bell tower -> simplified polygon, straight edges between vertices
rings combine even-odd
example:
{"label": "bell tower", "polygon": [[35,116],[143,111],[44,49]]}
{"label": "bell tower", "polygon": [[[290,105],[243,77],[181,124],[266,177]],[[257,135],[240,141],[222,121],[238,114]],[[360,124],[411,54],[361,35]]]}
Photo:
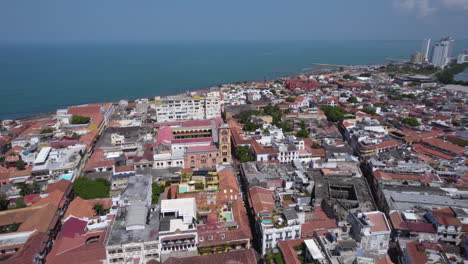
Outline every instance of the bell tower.
{"label": "bell tower", "polygon": [[219,149],[221,160],[221,162],[226,163],[231,163],[232,161],[231,148],[231,128],[228,124],[224,123],[223,123],[219,125],[218,132],[219,140],[218,138],[219,145]]}

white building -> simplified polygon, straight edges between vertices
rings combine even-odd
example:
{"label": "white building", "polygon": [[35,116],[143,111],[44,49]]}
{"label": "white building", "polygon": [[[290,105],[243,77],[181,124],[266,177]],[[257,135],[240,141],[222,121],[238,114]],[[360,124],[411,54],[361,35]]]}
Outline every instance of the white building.
{"label": "white building", "polygon": [[196,224],[196,202],[195,198],[185,198],[181,199],[162,200],[161,204],[159,238],[161,263],[171,257],[186,257],[198,255],[197,243],[198,239]]}
{"label": "white building", "polygon": [[427,62],[429,58],[429,54],[430,46],[431,39],[424,39],[422,45],[421,53],[422,53],[424,57],[424,61]]}
{"label": "white building", "polygon": [[460,53],[457,59],[457,63],[459,64],[468,63],[468,49],[464,50],[461,54]]}
{"label": "white building", "polygon": [[351,226],[350,234],[356,241],[360,242],[360,246],[366,257],[375,257],[386,256],[388,251],[391,231],[388,221],[384,213],[379,211],[375,211],[371,212],[350,214],[347,219]]}
{"label": "white building", "polygon": [[151,260],[159,261],[159,243],[157,235],[158,221],[158,214],[152,211],[151,206],[152,180],[152,176],[145,176],[139,175],[130,177],[126,189],[120,198],[119,203],[119,207],[116,218],[106,243],[106,251],[107,263],[146,263]]}
{"label": "white building", "polygon": [[209,92],[204,96],[174,96],[162,98],[159,96],[155,98],[156,118],[157,122],[171,122],[185,120],[194,120],[209,119],[217,117],[221,117],[222,103],[221,97],[219,92]]}
{"label": "white building", "polygon": [[432,55],[431,64],[438,67],[444,67],[450,62],[453,46],[454,40],[449,37],[445,37],[447,38],[442,38],[439,42],[434,45]]}

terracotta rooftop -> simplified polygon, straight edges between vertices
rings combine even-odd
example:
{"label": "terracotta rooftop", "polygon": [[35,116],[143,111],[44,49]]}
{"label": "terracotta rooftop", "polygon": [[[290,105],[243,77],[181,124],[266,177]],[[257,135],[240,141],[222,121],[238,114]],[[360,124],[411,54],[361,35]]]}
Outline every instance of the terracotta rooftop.
{"label": "terracotta rooftop", "polygon": [[429,139],[424,139],[422,142],[426,144],[437,148],[440,149],[446,150],[446,151],[457,154],[462,152],[465,151],[465,148],[459,146],[448,142],[446,142],[438,138],[427,138]]}
{"label": "terracotta rooftop", "polygon": [[371,228],[371,232],[384,232],[391,231],[389,226],[388,226],[386,218],[384,213],[376,211],[374,212],[365,213],[369,220],[373,225]]}
{"label": "terracotta rooftop", "polygon": [[250,189],[249,192],[250,199],[252,203],[251,205],[253,208],[256,214],[266,211],[273,211],[275,207],[274,206],[275,203],[273,197],[273,192],[268,190],[257,186]]}

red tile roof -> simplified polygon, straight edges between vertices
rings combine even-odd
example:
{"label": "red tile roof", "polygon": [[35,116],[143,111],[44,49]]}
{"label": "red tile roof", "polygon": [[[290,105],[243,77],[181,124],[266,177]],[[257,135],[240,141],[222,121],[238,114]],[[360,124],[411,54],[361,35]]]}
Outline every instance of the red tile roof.
{"label": "red tile roof", "polygon": [[273,192],[268,190],[258,186],[251,188],[249,191],[249,195],[251,203],[251,207],[252,206],[255,213],[256,214],[267,211],[273,211],[275,207],[274,206],[275,203],[273,197]]}
{"label": "red tile roof", "polygon": [[296,247],[302,244],[305,239],[301,238],[302,239],[288,240],[280,241],[278,244],[286,264],[299,264],[303,263],[298,259],[297,251],[296,253],[295,247]]}
{"label": "red tile roof", "polygon": [[390,231],[390,228],[387,223],[384,213],[375,211],[377,212],[371,212],[365,213],[371,223],[372,223],[371,232],[386,232]]}
{"label": "red tile roof", "polygon": [[437,148],[445,150],[452,153],[458,154],[463,152],[464,150],[465,152],[465,148],[459,146],[448,142],[444,142],[444,141],[438,138],[427,138],[429,139],[424,139],[422,142],[428,145],[433,146]]}
{"label": "red tile roof", "polygon": [[441,152],[430,148],[418,143],[419,144],[414,144],[413,147],[415,150],[417,152],[424,155],[434,156],[434,157],[447,160],[453,160],[454,158],[454,157]]}
{"label": "red tile roof", "polygon": [[406,243],[406,247],[408,255],[411,261],[411,263],[427,263],[427,256],[425,255],[425,251],[418,241],[414,241],[412,242]]}

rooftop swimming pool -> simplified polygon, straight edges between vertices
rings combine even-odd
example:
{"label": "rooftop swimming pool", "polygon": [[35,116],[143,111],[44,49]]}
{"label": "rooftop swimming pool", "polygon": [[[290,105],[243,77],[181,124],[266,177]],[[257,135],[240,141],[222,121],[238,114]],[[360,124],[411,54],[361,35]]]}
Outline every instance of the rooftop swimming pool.
{"label": "rooftop swimming pool", "polygon": [[224,216],[225,217],[227,221],[232,221],[233,218],[232,213],[228,213],[224,214]]}
{"label": "rooftop swimming pool", "polygon": [[179,184],[179,193],[184,193],[188,192],[188,186],[180,186]]}
{"label": "rooftop swimming pool", "polygon": [[65,179],[71,181],[72,177],[73,179],[73,174],[69,173],[70,174],[64,174],[59,178],[61,179]]}

